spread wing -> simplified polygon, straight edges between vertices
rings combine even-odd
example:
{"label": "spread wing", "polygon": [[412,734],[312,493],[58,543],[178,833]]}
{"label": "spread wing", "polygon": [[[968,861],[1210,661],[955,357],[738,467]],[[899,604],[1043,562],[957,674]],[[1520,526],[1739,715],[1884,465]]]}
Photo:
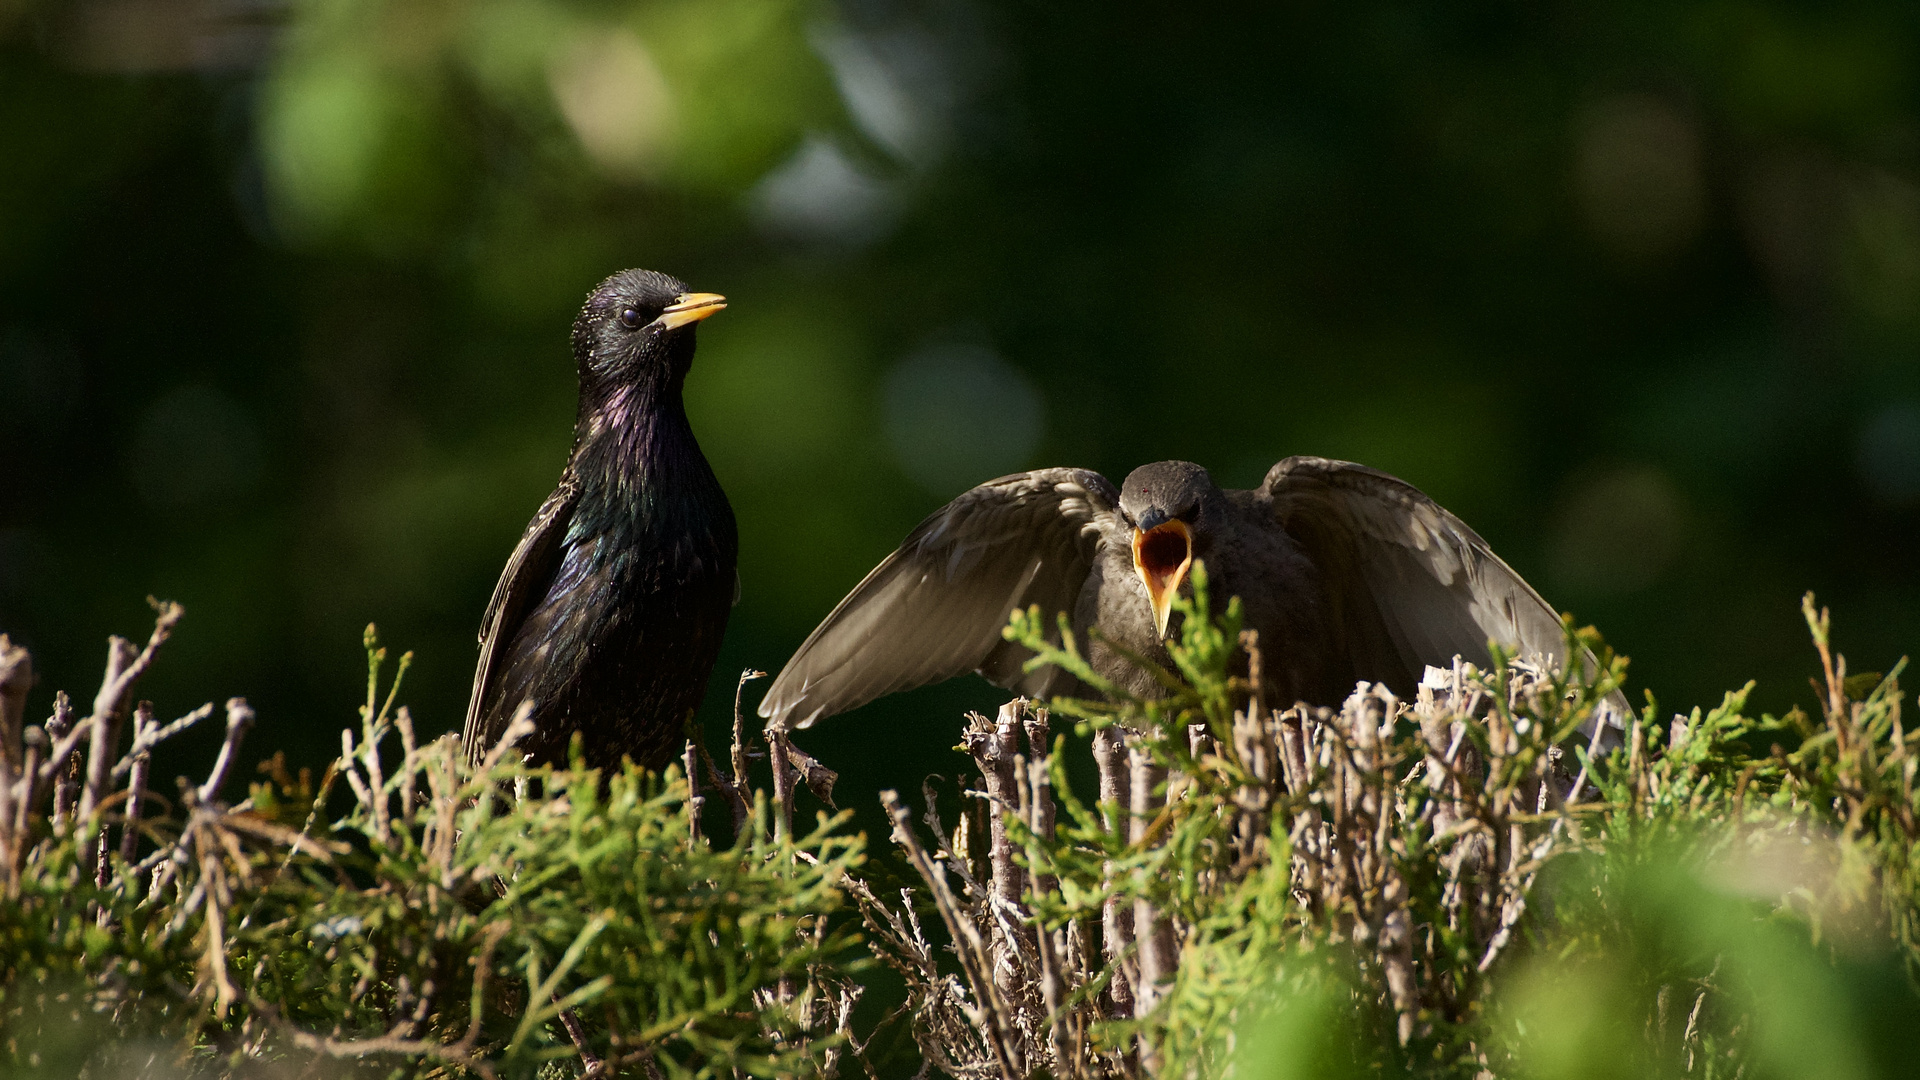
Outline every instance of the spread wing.
{"label": "spread wing", "polygon": [[569,468],[558,486],[535,514],[504,569],[485,612],[480,633],[480,653],[463,733],[463,747],[470,758],[478,759],[498,739],[520,702],[495,702],[504,655],[530,606],[540,601],[557,570],[561,546],[580,493],[577,480]]}
{"label": "spread wing", "polygon": [[[1262,487],[1277,522],[1300,544],[1321,573],[1331,618],[1360,678],[1379,679],[1391,671],[1417,685],[1426,665],[1448,666],[1456,654],[1473,663],[1486,664],[1488,639],[1559,661],[1565,647],[1558,613],[1468,526],[1411,485],[1385,473],[1356,464],[1311,457],[1291,457],[1274,466]],[[1629,706],[1618,692],[1609,697],[1617,712],[1610,725],[1618,728]]]}
{"label": "spread wing", "polygon": [[1052,668],[1028,675],[1020,670],[1030,653],[1000,637],[1012,610],[1038,604],[1049,619],[1062,610],[1071,616],[1107,529],[1117,528],[1118,493],[1106,479],[1090,470],[1059,468],[1015,474],[974,487],[926,519],[827,616],[787,663],[760,704],[759,714],[790,728],[802,728],[890,693],[940,681],[975,669],[995,684],[1035,696],[1066,688],[1056,683],[1069,677]]}

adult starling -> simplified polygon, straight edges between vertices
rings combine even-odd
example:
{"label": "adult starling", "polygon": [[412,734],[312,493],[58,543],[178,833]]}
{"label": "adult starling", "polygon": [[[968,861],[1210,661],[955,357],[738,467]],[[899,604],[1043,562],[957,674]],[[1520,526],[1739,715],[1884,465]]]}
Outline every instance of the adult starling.
{"label": "adult starling", "polygon": [[[976,670],[994,684],[1032,696],[1086,691],[1056,667],[1022,672],[1032,653],[1000,636],[1012,610],[1038,604],[1050,625],[1064,611],[1080,641],[1094,627],[1107,639],[1167,666],[1165,643],[1178,621],[1170,606],[1195,560],[1205,560],[1213,597],[1241,597],[1245,626],[1259,631],[1266,701],[1337,706],[1361,680],[1383,682],[1403,697],[1412,695],[1427,665],[1450,665],[1455,654],[1484,665],[1488,640],[1557,658],[1564,648],[1560,619],[1549,605],[1460,520],[1404,481],[1359,464],[1296,456],[1278,463],[1254,490],[1221,490],[1201,466],[1174,460],[1134,469],[1119,490],[1095,471],[1061,468],[1014,474],[975,487],[926,519],[826,617],[791,658],[762,701],[759,714],[796,729],[885,695]],[[1089,661],[1098,674],[1143,697],[1163,694],[1157,682],[1096,638],[1087,644]]]}
{"label": "adult starling", "polygon": [[464,731],[465,750],[476,761],[499,739],[522,701],[531,701],[535,731],[519,747],[533,762],[562,762],[573,733],[582,732],[587,764],[608,769],[625,757],[657,769],[671,757],[704,693],[738,589],[736,522],[727,499],[697,443],[683,407],[682,390],[695,350],[695,324],[726,307],[721,295],[689,292],[682,282],[655,272],[628,269],[594,288],[572,326],[580,389],[574,443],[558,485],[533,518],[503,571],[482,621],[479,658]]}

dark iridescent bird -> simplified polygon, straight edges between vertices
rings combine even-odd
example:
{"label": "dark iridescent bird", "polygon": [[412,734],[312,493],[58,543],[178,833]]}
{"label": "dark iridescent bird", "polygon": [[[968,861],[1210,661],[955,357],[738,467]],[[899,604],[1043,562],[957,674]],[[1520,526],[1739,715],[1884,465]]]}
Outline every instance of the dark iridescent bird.
{"label": "dark iridescent bird", "polygon": [[626,756],[653,769],[664,765],[683,740],[687,721],[703,696],[738,590],[736,525],[731,506],[694,438],[681,393],[695,351],[695,324],[726,307],[720,295],[691,292],[674,277],[630,269],[606,279],[590,294],[571,330],[580,388],[574,444],[557,486],[533,518],[501,575],[482,622],[480,655],[464,731],[466,753],[477,760],[499,739],[522,701],[531,701],[535,732],[519,746],[535,762],[563,762],[572,734],[582,732],[587,764],[608,769]]}
{"label": "dark iridescent bird", "polygon": [[[1066,467],[1015,474],[974,487],[925,520],[826,617],[789,660],[760,705],[760,714],[797,729],[889,694],[976,670],[994,684],[1032,696],[1087,693],[1074,678],[1054,668],[1022,672],[1032,653],[1000,636],[1012,610],[1038,604],[1050,625],[1064,611],[1081,642],[1088,629],[1167,666],[1166,640],[1178,624],[1171,605],[1195,560],[1205,561],[1214,597],[1240,596],[1246,627],[1258,630],[1268,702],[1338,705],[1361,680],[1385,683],[1398,694],[1411,697],[1427,665],[1449,666],[1455,654],[1484,665],[1488,640],[1558,659],[1564,645],[1557,613],[1469,527],[1412,486],[1383,472],[1348,462],[1294,456],[1276,464],[1258,489],[1222,491],[1200,465],[1170,460],[1139,467],[1117,489],[1097,472]],[[1095,671],[1142,697],[1164,693],[1153,679],[1096,639],[1087,645]],[[1610,699],[1623,715],[1625,698]]]}

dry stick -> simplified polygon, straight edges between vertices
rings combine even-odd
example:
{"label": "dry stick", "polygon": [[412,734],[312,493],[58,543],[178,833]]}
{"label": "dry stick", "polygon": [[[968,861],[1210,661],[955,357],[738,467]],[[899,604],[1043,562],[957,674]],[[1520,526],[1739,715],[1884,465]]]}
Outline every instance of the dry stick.
{"label": "dry stick", "polygon": [[766,672],[748,668],[743,670],[736,686],[733,733],[731,748],[731,764],[735,791],[747,791],[749,786],[748,763],[748,739],[742,707],[742,695],[747,682],[766,677]]}
{"label": "dry stick", "polygon": [[149,668],[160,646],[167,640],[184,612],[178,604],[150,601],[158,615],[146,646],[136,652],[125,638],[110,637],[107,668],[87,725],[90,737],[85,783],[81,795],[79,818],[91,831],[84,859],[99,860],[105,855],[104,828],[95,828],[94,815],[106,795],[121,723],[132,686]]}
{"label": "dry stick", "polygon": [[53,714],[44,727],[51,741],[48,758],[42,768],[52,774],[54,781],[53,789],[52,824],[56,831],[72,817],[77,799],[78,760],[74,751],[80,731],[75,729],[71,701],[66,691],[57,691],[55,698]]}
{"label": "dry stick", "polygon": [[994,983],[987,973],[992,961],[974,920],[968,918],[912,829],[910,813],[893,789],[882,791],[880,798],[893,824],[892,834],[926,884],[956,947],[955,951],[976,1000],[974,1026],[986,1035],[1003,1078],[1014,1080],[1023,1074],[1015,1069],[1011,1049],[1015,1039]]}
{"label": "dry stick", "polygon": [[6,634],[0,634],[0,768],[0,776],[9,784],[18,775],[23,757],[22,736],[26,699],[34,680],[31,656],[27,649],[14,644]]}
{"label": "dry stick", "polygon": [[37,796],[36,780],[42,754],[46,749],[47,737],[43,728],[34,727],[23,734],[24,758],[20,781],[21,791],[14,805],[10,835],[12,839],[5,853],[6,861],[4,865],[6,895],[10,898],[17,895],[21,857],[25,852],[30,813]]}
{"label": "dry stick", "polygon": [[[117,636],[110,638],[106,673],[96,698],[93,712],[84,725],[89,744],[86,760],[85,778],[78,809],[78,818],[83,828],[90,826],[95,812],[106,794],[118,728],[118,715],[122,707],[119,695],[124,673],[133,666],[138,656],[130,642]],[[90,841],[83,860],[93,862],[95,850]]]}
{"label": "dry stick", "polygon": [[[789,758],[790,745],[784,731],[769,723],[765,730],[768,746],[770,763],[773,769],[775,835],[776,845],[785,845],[791,842],[794,792],[794,770]],[[783,973],[777,981],[776,992],[779,1002],[790,1002],[793,996],[793,985],[789,976]]]}
{"label": "dry stick", "polygon": [[[1029,704],[1023,714],[1023,725],[1028,744],[1030,761],[1028,772],[1033,801],[1029,827],[1036,836],[1050,841],[1054,835],[1056,823],[1056,808],[1052,797],[1050,760],[1051,746],[1047,712],[1043,705]],[[1035,895],[1050,894],[1058,889],[1057,879],[1053,875],[1038,874],[1030,884]]]}
{"label": "dry stick", "polygon": [[726,799],[732,811],[735,838],[742,836],[752,823],[753,809],[745,793],[750,790],[748,772],[749,744],[742,707],[742,696],[745,684],[751,680],[765,677],[765,672],[749,668],[744,669],[736,685],[730,753],[731,778],[722,775],[702,740],[695,740],[698,754],[706,769],[710,782]]}
{"label": "dry stick", "polygon": [[[1106,809],[1106,826],[1109,832],[1125,838],[1122,823],[1131,806],[1131,782],[1126,768],[1123,735],[1119,726],[1108,726],[1093,735],[1093,752],[1099,776],[1099,801]],[[1108,987],[1115,1018],[1130,1018],[1133,1013],[1134,997],[1132,983],[1126,968],[1126,959],[1132,946],[1133,926],[1131,906],[1109,897],[1103,904],[1102,933],[1103,952],[1113,974]],[[1103,869],[1106,887],[1114,887],[1115,867],[1110,860]]]}
{"label": "dry stick", "polygon": [[[1017,747],[1028,700],[1017,698],[1002,705],[993,723],[974,713],[962,743],[975,759],[986,789],[990,864],[992,887],[982,906],[994,932],[990,946],[993,976],[1008,1007],[1017,1010],[1027,998],[1020,991],[1032,981],[1040,937],[1046,936],[1044,929],[1031,926],[1031,915],[1020,901],[1026,886],[1026,875],[1017,862],[1008,825],[1008,815],[1024,812],[1019,780],[1027,770]],[[1009,1044],[1017,1060],[1028,1066],[1026,1042]],[[1022,1031],[1031,1030],[1029,1023],[1020,1023]]]}
{"label": "dry stick", "polygon": [[211,803],[223,785],[237,755],[240,742],[255,722],[255,714],[244,698],[234,697],[226,702],[227,733],[208,778],[199,788],[197,794],[202,803]]}
{"label": "dry stick", "polygon": [[[944,834],[937,810],[937,794],[931,782],[933,777],[923,779],[923,797],[928,808],[926,820],[938,843],[935,854],[946,853],[946,860],[959,870],[966,879],[976,871],[991,876],[991,866],[982,869],[974,856],[973,851],[978,834],[984,826],[975,824],[986,819],[979,811],[991,808],[984,802],[968,803],[964,780],[960,781],[962,799],[950,839]],[[972,713],[967,718],[971,723]]]}
{"label": "dry stick", "polygon": [[[385,734],[378,722],[382,716],[373,712],[373,690],[370,684],[368,705],[363,713],[363,728],[361,752],[361,763],[367,775],[367,783],[373,797],[366,803],[372,815],[375,835],[384,846],[392,843],[389,806],[379,754],[379,745]],[[405,664],[404,658],[400,669],[404,672]]]}
{"label": "dry stick", "polygon": [[[1016,773],[1020,814],[1035,841],[1028,851],[1029,865],[1035,868],[1032,888],[1036,899],[1054,891],[1058,885],[1052,876],[1037,872],[1043,864],[1041,844],[1053,837],[1054,813],[1050,792],[1048,762],[1045,752],[1033,745],[1034,727],[1028,724],[1029,748],[1036,754],[1033,763],[1016,756]],[[1074,1074],[1079,1072],[1077,1055],[1070,1056],[1065,1014],[1066,984],[1062,968],[1063,954],[1067,952],[1064,932],[1050,931],[1035,919],[1032,932],[1037,948],[1041,996],[1046,1010],[1047,1040],[1052,1062],[1051,1074],[1059,1075],[1064,1067]],[[1039,728],[1043,748],[1045,731],[1043,716]]]}
{"label": "dry stick", "polygon": [[788,842],[792,834],[793,774],[787,752],[787,738],[783,731],[770,724],[765,729],[768,745],[770,762],[773,768],[775,823],[775,840],[780,843]]}
{"label": "dry stick", "polygon": [[94,726],[94,744],[90,749],[87,789],[82,795],[82,817],[86,817],[103,796],[107,771],[113,763],[109,758],[111,736],[117,736],[119,718],[124,715],[131,688],[149,669],[159,648],[168,638],[184,613],[181,605],[150,600],[157,613],[154,628],[145,646],[136,652],[126,639],[116,636],[109,638],[109,655],[106,674],[94,700],[93,713],[89,720]]}
{"label": "dry stick", "polygon": [[[0,858],[4,863],[8,892],[11,896],[12,873],[15,862],[14,853],[25,841],[15,828],[14,799],[25,800],[31,791],[31,772],[22,772],[25,750],[22,740],[22,727],[27,693],[33,682],[31,655],[25,648],[13,645],[8,636],[0,634]],[[23,778],[16,792],[16,778]]]}
{"label": "dry stick", "polygon": [[1399,712],[1399,702],[1386,688],[1377,686],[1351,710],[1353,722],[1350,732],[1355,768],[1361,775],[1360,804],[1365,816],[1372,818],[1373,836],[1366,848],[1368,865],[1362,868],[1367,892],[1374,902],[1370,920],[1382,969],[1397,1016],[1397,1036],[1404,1047],[1414,1035],[1418,1005],[1412,946],[1412,919],[1408,909],[1409,887],[1396,871],[1388,853],[1397,783],[1389,748],[1383,741],[1383,726],[1388,729]]}
{"label": "dry stick", "polygon": [[706,799],[700,794],[698,767],[698,755],[695,739],[689,738],[686,744],[682,759],[688,786],[689,840],[697,844],[701,838],[701,815]]}
{"label": "dry stick", "polygon": [[[1068,973],[1078,974],[1084,982],[1087,956],[1078,946],[1079,924],[1070,920],[1061,930],[1049,932],[1037,927],[1042,946],[1043,996],[1051,1018],[1050,1037],[1056,1063],[1067,1067],[1069,1076],[1080,1076],[1084,1028],[1076,1012],[1070,1033],[1065,1007]],[[1025,712],[1024,727],[1031,757],[1028,772],[1032,807],[1028,825],[1035,837],[1048,844],[1055,838],[1057,813],[1051,787],[1051,742],[1048,711],[1043,703],[1035,703]],[[1036,896],[1050,896],[1059,892],[1056,875],[1036,872],[1031,885]],[[1038,851],[1030,855],[1030,863],[1037,868],[1043,864]]]}
{"label": "dry stick", "polygon": [[725,797],[732,811],[734,834],[736,839],[752,824],[752,810],[738,787],[726,776],[721,774],[705,746],[695,744],[711,785]]}
{"label": "dry stick", "polygon": [[1574,783],[1570,788],[1565,801],[1570,805],[1576,803],[1583,792],[1588,779],[1591,762],[1597,757],[1602,736],[1606,730],[1605,725],[1596,722],[1589,744],[1587,758],[1582,763]]}
{"label": "dry stick", "polygon": [[1017,798],[1014,788],[1015,761],[1020,713],[1025,699],[1016,699],[1001,706],[997,722],[990,722],[978,714],[972,714],[969,726],[962,738],[962,745],[973,757],[982,775],[989,803],[989,858],[992,875],[992,896],[1005,904],[1018,904],[1023,888],[1023,873],[1014,858],[1005,815],[1017,807]]}
{"label": "dry stick", "polygon": [[[1134,1016],[1142,1019],[1152,1012],[1162,996],[1160,984],[1172,974],[1173,945],[1171,927],[1148,899],[1135,900],[1133,924],[1138,942],[1138,981],[1134,997]],[[1154,797],[1154,788],[1165,780],[1166,770],[1155,765],[1151,756],[1137,738],[1129,740],[1128,761],[1131,783],[1131,802],[1130,839],[1137,848],[1146,844],[1149,824],[1160,809],[1160,801]]]}
{"label": "dry stick", "polygon": [[[163,727],[156,727],[148,733],[146,745],[149,750],[191,727],[211,715],[214,707],[212,703],[207,703]],[[115,781],[129,774],[134,764],[134,755],[131,751],[113,766],[111,774]],[[136,746],[139,735],[136,730]]]}
{"label": "dry stick", "polygon": [[403,753],[401,783],[401,813],[404,821],[411,823],[416,801],[416,786],[418,771],[418,749],[410,711],[405,705],[396,710],[395,725],[401,736]]}
{"label": "dry stick", "polygon": [[352,729],[344,728],[341,731],[341,753],[338,759],[341,769],[341,774],[345,776],[354,794],[356,801],[370,810],[375,796],[364,780],[355,766],[357,754]]}
{"label": "dry stick", "polygon": [[588,1035],[583,1026],[571,1009],[563,1009],[559,1011],[558,1017],[574,1046],[583,1066],[582,1078],[603,1076],[605,1070],[605,1063],[591,1048]]}
{"label": "dry stick", "polygon": [[120,855],[123,861],[132,863],[137,852],[142,806],[148,780],[151,762],[152,735],[158,728],[150,702],[141,700],[136,707],[134,717],[133,746],[129,756],[130,767],[120,847]]}
{"label": "dry stick", "polygon": [[1248,782],[1240,784],[1232,796],[1236,810],[1232,833],[1236,850],[1237,862],[1243,869],[1252,866],[1262,848],[1261,841],[1267,829],[1267,810],[1271,803],[1271,769],[1264,729],[1254,718],[1263,714],[1236,709],[1232,717],[1231,740],[1232,754]]}
{"label": "dry stick", "polygon": [[1249,665],[1249,682],[1251,686],[1251,699],[1248,705],[1253,716],[1262,717],[1266,716],[1266,703],[1264,689],[1263,657],[1259,645],[1259,635],[1257,630],[1245,629],[1239,633],[1239,642],[1248,655]]}
{"label": "dry stick", "polygon": [[833,808],[832,790],[838,778],[838,774],[791,742],[790,738],[783,736],[784,750],[796,778],[822,802]]}
{"label": "dry stick", "polygon": [[[968,895],[985,897],[987,893],[974,875],[968,854],[964,827],[968,817],[963,810],[954,839],[948,836],[938,814],[938,795],[934,782],[937,777],[930,776],[922,780],[922,793],[927,809],[922,819],[933,835],[937,844],[934,864],[936,868],[949,867],[959,876]],[[947,856],[943,861],[937,856],[940,851],[946,852]]]}

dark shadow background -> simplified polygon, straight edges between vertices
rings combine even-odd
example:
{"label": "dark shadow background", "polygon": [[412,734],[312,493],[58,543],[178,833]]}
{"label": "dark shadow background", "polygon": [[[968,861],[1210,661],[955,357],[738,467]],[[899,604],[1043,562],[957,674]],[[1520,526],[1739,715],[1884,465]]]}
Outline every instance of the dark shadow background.
{"label": "dark shadow background", "polygon": [[[499,568],[565,459],[575,394],[566,327],[589,286],[626,265],[664,269],[732,303],[702,330],[688,408],[741,519],[744,588],[706,719],[719,729],[740,667],[777,668],[816,620],[922,516],[968,485],[1023,466],[1077,464],[1120,478],[1139,462],[1186,456],[1241,487],[1293,452],[1352,458],[1401,474],[1462,515],[1543,592],[1633,656],[1633,685],[1684,711],[1754,677],[1769,711],[1806,698],[1813,659],[1796,608],[1807,588],[1835,607],[1839,642],[1858,669],[1884,669],[1920,640],[1920,10],[1910,4],[1389,2],[1212,7],[926,2],[439,0],[0,0],[0,627],[36,651],[41,714],[56,687],[92,695],[109,632],[145,636],[148,593],[186,604],[184,628],[140,693],[171,717],[207,699],[246,694],[263,718],[251,749],[324,763],[363,691],[362,627],[418,655],[405,699],[430,731],[458,727],[471,675],[476,624]],[[843,804],[953,766],[960,711],[1000,697],[974,678],[876,704],[801,738],[844,774]]]}

